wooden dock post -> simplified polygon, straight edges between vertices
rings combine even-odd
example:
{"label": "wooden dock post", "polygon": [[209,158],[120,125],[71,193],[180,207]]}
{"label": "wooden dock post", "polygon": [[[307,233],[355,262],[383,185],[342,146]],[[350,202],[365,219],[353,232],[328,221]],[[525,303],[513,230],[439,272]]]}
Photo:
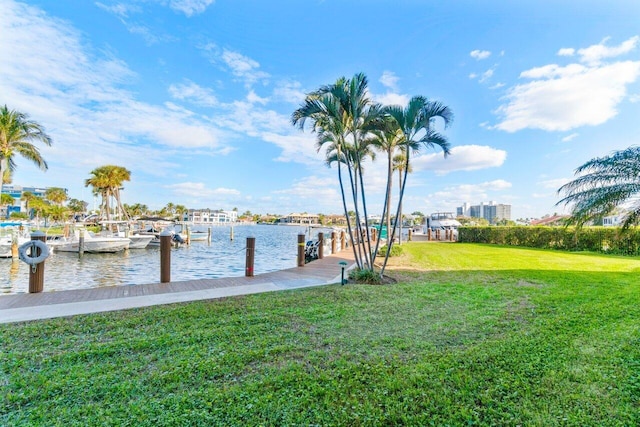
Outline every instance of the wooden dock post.
{"label": "wooden dock post", "polygon": [[234,239],[234,229],[232,225],[230,228],[230,240],[233,241]]}
{"label": "wooden dock post", "polygon": [[332,231],[331,234],[331,253],[334,254],[337,252],[337,233],[334,231]]}
{"label": "wooden dock post", "polygon": [[[43,261],[40,263],[32,266],[29,270],[29,286],[28,293],[39,293],[43,291],[44,285],[44,280],[45,262]],[[36,231],[31,234],[31,240],[38,240],[46,244],[46,235],[40,231]],[[32,248],[33,253],[31,255],[32,258],[39,257],[41,253],[39,248]]]}
{"label": "wooden dock post", "polygon": [[246,258],[245,277],[254,277],[254,270],[255,248],[255,237],[246,237]]}
{"label": "wooden dock post", "polygon": [[160,265],[161,269],[160,276],[160,283],[166,283],[170,282],[171,253],[172,243],[172,235],[170,231],[166,230],[160,234]]}
{"label": "wooden dock post", "polygon": [[408,241],[412,241],[412,234],[413,230],[410,228],[408,231]]}
{"label": "wooden dock post", "polygon": [[318,259],[323,259],[324,257],[324,233],[320,232],[318,234]]}
{"label": "wooden dock post", "polygon": [[210,245],[212,238],[212,228],[210,227],[208,227],[208,230],[207,241]]}
{"label": "wooden dock post", "polygon": [[298,250],[297,253],[297,266],[300,267],[304,267],[305,263],[305,234],[298,234],[297,245]]}
{"label": "wooden dock post", "polygon": [[84,230],[80,230],[80,234],[78,236],[78,257],[81,258],[84,254]]}
{"label": "wooden dock post", "polygon": [[346,246],[346,232],[343,230],[342,229],[340,238],[341,242],[341,251],[345,250]]}
{"label": "wooden dock post", "polygon": [[429,229],[428,227],[427,232],[428,241],[431,241],[432,239],[432,231],[430,227]]}
{"label": "wooden dock post", "polygon": [[14,235],[12,239],[11,251],[12,259],[14,260],[18,259],[18,236],[16,235]]}

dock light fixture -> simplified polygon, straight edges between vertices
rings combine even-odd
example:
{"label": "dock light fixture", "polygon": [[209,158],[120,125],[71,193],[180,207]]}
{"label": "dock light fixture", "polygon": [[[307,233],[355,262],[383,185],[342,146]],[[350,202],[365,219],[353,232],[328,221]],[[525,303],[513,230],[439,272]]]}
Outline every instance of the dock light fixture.
{"label": "dock light fixture", "polygon": [[347,282],[347,281],[344,276],[345,271],[345,267],[349,264],[345,261],[340,261],[339,264],[341,267],[341,285],[345,285]]}

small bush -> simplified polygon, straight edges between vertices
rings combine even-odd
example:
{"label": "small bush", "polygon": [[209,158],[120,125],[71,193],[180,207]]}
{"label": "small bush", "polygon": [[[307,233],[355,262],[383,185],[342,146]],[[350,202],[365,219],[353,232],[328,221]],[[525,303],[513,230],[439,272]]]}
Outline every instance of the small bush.
{"label": "small bush", "polygon": [[[402,247],[399,245],[392,245],[391,250],[389,257],[393,257],[402,255],[403,251]],[[379,248],[378,255],[383,257],[386,256],[387,249],[386,245]]]}
{"label": "small bush", "polygon": [[382,284],[382,280],[379,274],[373,270],[369,269],[357,269],[350,270],[348,275],[349,281],[357,283],[371,284],[376,285]]}

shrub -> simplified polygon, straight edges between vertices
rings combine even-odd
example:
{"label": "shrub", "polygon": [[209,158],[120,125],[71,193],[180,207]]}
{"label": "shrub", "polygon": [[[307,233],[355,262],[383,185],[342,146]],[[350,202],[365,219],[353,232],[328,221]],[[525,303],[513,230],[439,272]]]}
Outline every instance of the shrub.
{"label": "shrub", "polygon": [[[402,247],[399,245],[392,245],[391,250],[389,257],[399,256],[402,255],[403,251]],[[387,248],[386,244],[385,246],[380,247],[378,252],[378,256],[382,256],[382,257],[386,256]]]}
{"label": "shrub", "polygon": [[581,228],[528,226],[504,227],[490,227],[460,227],[458,241],[468,243],[482,243],[517,246],[547,249],[553,249],[573,251],[588,251],[627,255],[640,255],[640,230],[632,229],[622,234],[619,228],[605,227],[587,227]]}
{"label": "shrub", "polygon": [[357,268],[349,271],[348,277],[350,281],[357,283],[373,284],[374,285],[382,284],[382,280],[379,274],[373,270],[369,269],[361,269]]}

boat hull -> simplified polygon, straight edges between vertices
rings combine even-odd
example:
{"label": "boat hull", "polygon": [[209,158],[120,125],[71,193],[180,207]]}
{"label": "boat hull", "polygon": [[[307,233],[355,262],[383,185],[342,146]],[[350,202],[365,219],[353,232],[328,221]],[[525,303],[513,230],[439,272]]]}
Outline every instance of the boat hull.
{"label": "boat hull", "polygon": [[[83,248],[83,252],[90,253],[113,253],[121,251],[128,248],[130,243],[130,239],[119,239],[112,241],[101,240],[97,241],[89,240],[84,242]],[[70,242],[62,242],[51,244],[55,252],[79,252],[80,246],[79,241],[75,240]]]}

